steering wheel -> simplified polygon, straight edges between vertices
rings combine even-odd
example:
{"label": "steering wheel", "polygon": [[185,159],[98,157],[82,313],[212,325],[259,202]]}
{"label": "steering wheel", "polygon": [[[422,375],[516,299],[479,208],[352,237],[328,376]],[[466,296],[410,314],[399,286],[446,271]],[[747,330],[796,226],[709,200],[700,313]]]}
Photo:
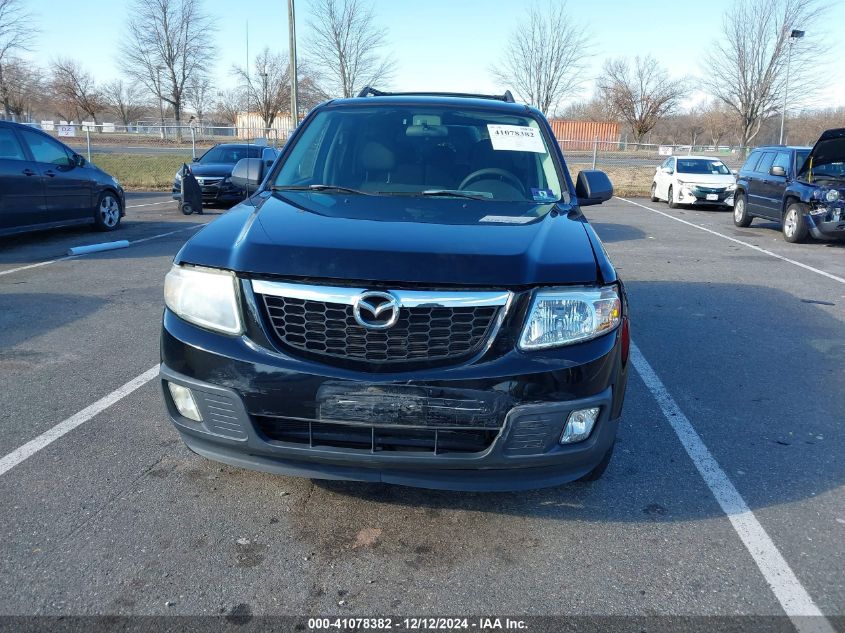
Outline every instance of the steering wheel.
{"label": "steering wheel", "polygon": [[510,172],[499,168],[484,168],[471,173],[461,182],[458,189],[463,190],[471,183],[485,176],[493,176],[512,185],[524,195],[524,187],[517,177]]}

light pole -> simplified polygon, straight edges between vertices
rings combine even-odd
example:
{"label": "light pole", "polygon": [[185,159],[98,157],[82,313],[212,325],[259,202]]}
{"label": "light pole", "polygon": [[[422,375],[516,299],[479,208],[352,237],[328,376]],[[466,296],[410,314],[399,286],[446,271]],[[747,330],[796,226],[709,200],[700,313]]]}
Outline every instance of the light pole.
{"label": "light pole", "polygon": [[298,81],[296,47],[295,16],[294,0],[288,0],[289,28],[290,73],[291,87],[291,129],[297,128],[298,120],[297,87]]}
{"label": "light pole", "polygon": [[165,138],[164,126],[163,113],[163,105],[161,95],[162,91],[161,84],[161,72],[164,68],[161,66],[156,66],[156,72],[158,93],[158,99],[160,114],[160,138],[163,139]]}
{"label": "light pole", "polygon": [[781,116],[780,133],[779,144],[783,146],[784,136],[785,112],[786,112],[789,81],[789,74],[790,70],[791,56],[793,45],[796,40],[804,37],[806,31],[794,29],[790,33],[787,61],[787,65],[784,92],[784,101]]}

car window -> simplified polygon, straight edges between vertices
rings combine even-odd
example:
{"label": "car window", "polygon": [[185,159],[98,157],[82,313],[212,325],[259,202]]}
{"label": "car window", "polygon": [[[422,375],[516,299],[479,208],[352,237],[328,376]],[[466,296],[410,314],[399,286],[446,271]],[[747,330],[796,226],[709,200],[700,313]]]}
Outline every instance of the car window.
{"label": "car window", "polygon": [[26,160],[25,154],[12,129],[6,128],[0,128],[0,159],[22,160]]}
{"label": "car window", "polygon": [[70,151],[61,144],[54,140],[42,134],[26,130],[21,130],[21,134],[28,146],[36,162],[50,164],[60,166],[69,166],[73,164],[72,155]]}
{"label": "car window", "polygon": [[214,163],[233,164],[245,158],[260,158],[264,148],[256,145],[250,146],[217,146],[210,149],[197,161],[201,164],[210,164]]}
{"label": "car window", "polygon": [[720,159],[677,158],[677,173],[697,174],[728,175],[731,173],[729,168]]}
{"label": "car window", "polygon": [[768,174],[776,156],[775,152],[765,152],[756,168],[755,172],[761,173]]}
{"label": "car window", "polygon": [[755,168],[763,152],[755,151],[751,153],[751,154],[743,165],[741,171],[754,171]]}
{"label": "car window", "polygon": [[315,115],[296,141],[274,181],[276,187],[306,186],[314,184],[341,186],[384,196],[422,196],[431,191],[456,192],[485,199],[516,202],[556,202],[567,195],[541,126],[533,117],[519,113],[504,113],[481,109],[457,109],[453,107],[385,105],[324,110]]}
{"label": "car window", "polygon": [[790,152],[778,152],[772,166],[779,166],[783,168],[788,175],[790,171],[789,163],[790,165]]}

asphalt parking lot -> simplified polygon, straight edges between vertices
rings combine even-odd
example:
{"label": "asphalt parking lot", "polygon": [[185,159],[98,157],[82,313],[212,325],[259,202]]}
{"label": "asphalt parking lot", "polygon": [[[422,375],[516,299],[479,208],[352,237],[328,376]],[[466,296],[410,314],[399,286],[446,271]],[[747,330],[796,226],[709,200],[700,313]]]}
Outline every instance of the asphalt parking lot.
{"label": "asphalt parking lot", "polygon": [[66,259],[67,247],[102,241],[103,235],[74,229],[0,239],[0,528],[0,613],[7,615],[183,614],[262,615],[506,614],[533,615],[827,615],[797,626],[802,630],[845,630],[845,362],[845,244],[786,244],[775,226],[756,220],[750,229],[736,229],[729,213],[618,198],[586,212],[628,286],[636,351],[616,454],[603,480],[526,493],[472,494],[283,478],[219,465],[188,452],[167,420],[152,369],[157,365],[163,279],[174,254],[197,229],[223,211],[212,209],[204,216],[181,216],[167,194],[130,194],[124,227],[113,238],[131,240],[130,248]]}

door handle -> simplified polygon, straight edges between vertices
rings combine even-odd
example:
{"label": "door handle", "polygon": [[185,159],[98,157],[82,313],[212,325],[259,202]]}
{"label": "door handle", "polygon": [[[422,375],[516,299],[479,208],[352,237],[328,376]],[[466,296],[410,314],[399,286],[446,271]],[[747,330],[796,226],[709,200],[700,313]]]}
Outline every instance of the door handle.
{"label": "door handle", "polygon": [[36,172],[28,168],[26,169],[24,169],[22,173],[27,176],[32,176],[36,175]]}
{"label": "door handle", "polygon": [[44,175],[53,178],[51,177],[55,177],[56,173],[51,170],[47,170],[49,171],[44,172]]}

